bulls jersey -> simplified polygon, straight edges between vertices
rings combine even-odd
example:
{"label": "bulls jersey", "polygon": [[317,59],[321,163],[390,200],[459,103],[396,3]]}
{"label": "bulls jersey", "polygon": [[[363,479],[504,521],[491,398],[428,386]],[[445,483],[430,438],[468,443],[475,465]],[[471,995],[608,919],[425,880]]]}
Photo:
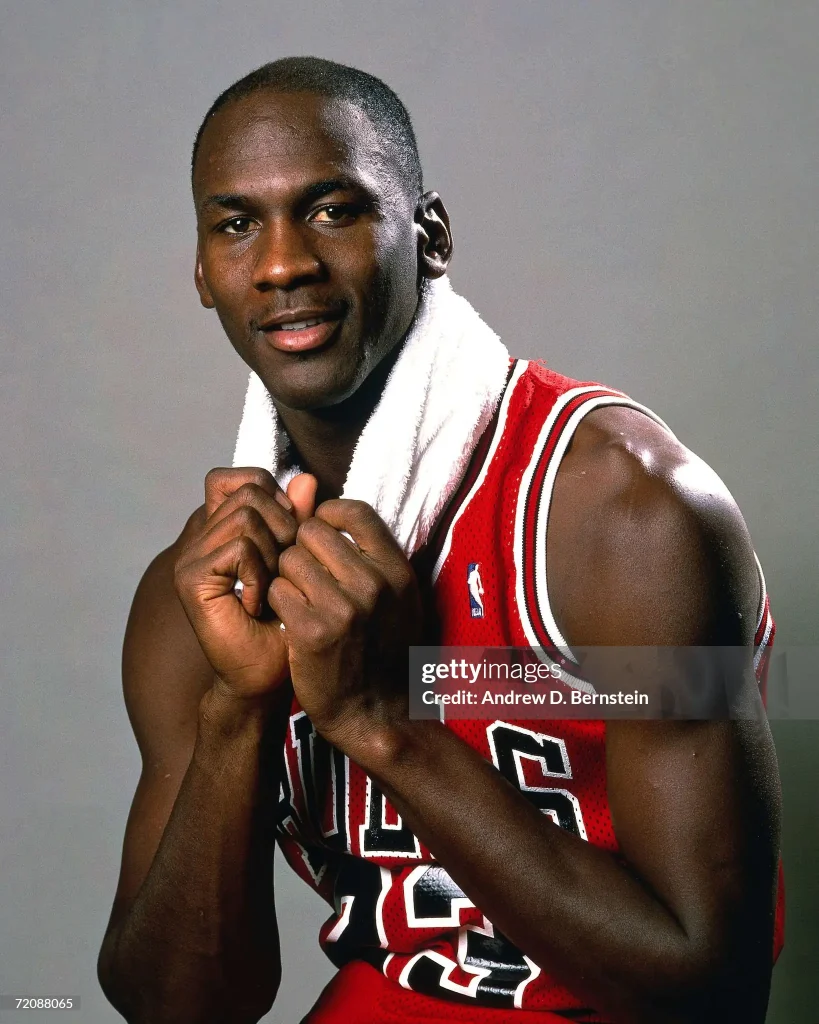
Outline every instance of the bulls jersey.
{"label": "bulls jersey", "polygon": [[[333,912],[320,931],[321,946],[340,971],[308,1018],[311,1022],[504,1021],[511,1013],[530,1023],[604,1020],[500,934],[412,833],[363,770],[316,734],[309,719],[294,701],[286,739],[285,774],[279,810],[279,842],[289,863],[329,904]],[[566,379],[535,363],[515,362],[495,419],[479,441],[465,476],[438,525],[433,543],[432,583],[442,646],[532,647],[569,652],[551,611],[546,567],[546,536],[550,500],[560,460],[583,416],[604,405],[631,406],[660,422],[655,415],[614,390]],[[560,826],[615,855],[619,851],[606,798],[605,722],[578,720],[454,720],[445,724],[487,759],[528,799]],[[754,658],[762,684],[774,631],[763,583]],[[564,672],[569,684],[591,689],[590,683]],[[777,924],[777,953],[781,940],[781,898]]]}

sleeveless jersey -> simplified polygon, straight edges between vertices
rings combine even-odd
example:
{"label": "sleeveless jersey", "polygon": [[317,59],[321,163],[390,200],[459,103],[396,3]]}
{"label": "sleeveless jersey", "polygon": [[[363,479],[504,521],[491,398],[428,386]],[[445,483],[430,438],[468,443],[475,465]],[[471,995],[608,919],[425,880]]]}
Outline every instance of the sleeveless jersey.
{"label": "sleeveless jersey", "polygon": [[[290,865],[334,910],[320,931],[320,945],[340,970],[306,1020],[314,1024],[463,1020],[483,1024],[517,1018],[530,1023],[604,1020],[497,932],[413,834],[360,767],[322,740],[294,699],[285,746],[285,773],[279,809],[279,844]],[[664,426],[656,415],[615,390],[562,377],[538,364],[516,360],[495,418],[480,440],[465,476],[438,525],[431,546],[439,549],[431,575],[442,646],[537,647],[552,652],[565,668],[567,647],[550,608],[546,575],[546,534],[550,500],[559,463],[582,417],[600,406],[620,405],[638,409]],[[446,725],[493,764],[525,796],[560,826],[615,855],[619,851],[606,796],[605,722],[582,720],[482,720],[447,720]],[[762,690],[775,629],[760,569],[762,597],[755,641],[755,665]],[[775,956],[782,944],[782,892],[779,888]],[[573,685],[591,688],[578,677]]]}

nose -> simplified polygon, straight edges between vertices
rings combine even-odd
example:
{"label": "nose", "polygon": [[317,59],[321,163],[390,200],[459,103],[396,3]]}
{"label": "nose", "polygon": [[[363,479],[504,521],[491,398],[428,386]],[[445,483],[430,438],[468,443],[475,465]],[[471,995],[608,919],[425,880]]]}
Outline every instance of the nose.
{"label": "nose", "polygon": [[309,228],[283,219],[269,223],[261,233],[257,258],[254,269],[253,284],[256,289],[262,292],[274,289],[290,290],[301,285],[325,277],[325,269],[309,238]]}

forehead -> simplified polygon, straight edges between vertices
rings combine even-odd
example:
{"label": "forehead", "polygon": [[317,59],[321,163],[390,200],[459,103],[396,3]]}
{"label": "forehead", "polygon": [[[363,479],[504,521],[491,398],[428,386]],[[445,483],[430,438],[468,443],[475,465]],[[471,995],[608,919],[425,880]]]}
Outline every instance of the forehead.
{"label": "forehead", "polygon": [[370,188],[383,189],[391,164],[388,149],[367,115],[352,102],[305,93],[280,93],[264,90],[227,104],[210,119],[202,135],[194,173],[194,193],[198,196],[206,192],[247,191],[258,185],[271,182],[296,187],[301,183],[337,174],[358,178]]}

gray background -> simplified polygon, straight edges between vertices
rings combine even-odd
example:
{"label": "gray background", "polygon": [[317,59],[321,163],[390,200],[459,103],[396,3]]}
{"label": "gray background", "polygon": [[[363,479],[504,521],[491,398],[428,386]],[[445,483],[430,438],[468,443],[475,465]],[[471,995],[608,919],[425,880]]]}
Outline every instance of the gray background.
{"label": "gray background", "polygon": [[[195,225],[187,185],[189,146],[204,110],[221,89],[260,62],[291,53],[313,53],[361,66],[386,79],[408,104],[416,122],[428,186],[441,191],[452,213],[457,253],[451,277],[519,356],[542,357],[563,373],[616,385],[652,407],[723,476],[744,511],[773,594],[781,644],[817,643],[817,345],[819,10],[813,0],[607,0],[564,2],[336,2],[96,0],[6,0],[2,5],[2,402],[2,701],[0,755],[0,992],[81,995],[83,1022],[119,1020],[97,989],[93,967],[115,884],[123,826],[139,767],[121,699],[118,651],[138,576],[201,500],[204,473],[230,461],[246,374],[212,316],[199,309],[191,281]],[[770,1024],[817,1024],[817,778],[819,727],[815,722],[775,724],[784,788],[784,853],[788,877],[788,944],[775,974]],[[274,1021],[298,1020],[329,975],[314,938],[325,907],[298,882],[285,877],[279,888],[286,978]]]}

